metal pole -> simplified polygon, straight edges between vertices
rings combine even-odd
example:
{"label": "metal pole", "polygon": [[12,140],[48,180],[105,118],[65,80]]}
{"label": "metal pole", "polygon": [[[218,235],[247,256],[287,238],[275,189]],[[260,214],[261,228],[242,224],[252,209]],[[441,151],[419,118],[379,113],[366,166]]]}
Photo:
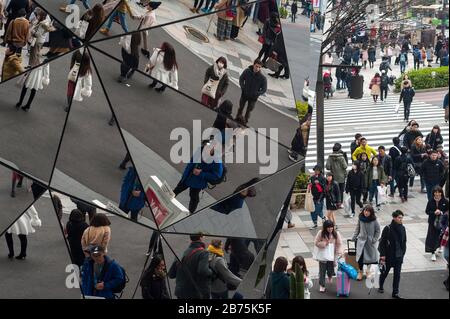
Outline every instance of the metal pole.
{"label": "metal pole", "polygon": [[317,154],[317,164],[324,167],[324,92],[323,85],[322,68],[321,64],[318,69],[316,84],[316,132]]}

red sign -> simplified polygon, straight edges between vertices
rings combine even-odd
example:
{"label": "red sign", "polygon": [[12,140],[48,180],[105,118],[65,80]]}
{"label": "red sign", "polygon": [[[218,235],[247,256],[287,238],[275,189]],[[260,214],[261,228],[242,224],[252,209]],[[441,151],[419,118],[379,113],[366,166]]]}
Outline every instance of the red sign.
{"label": "red sign", "polygon": [[146,193],[147,198],[150,204],[151,209],[154,215],[157,225],[160,226],[164,220],[168,217],[169,213],[166,207],[164,207],[153,190],[149,187],[148,186]]}

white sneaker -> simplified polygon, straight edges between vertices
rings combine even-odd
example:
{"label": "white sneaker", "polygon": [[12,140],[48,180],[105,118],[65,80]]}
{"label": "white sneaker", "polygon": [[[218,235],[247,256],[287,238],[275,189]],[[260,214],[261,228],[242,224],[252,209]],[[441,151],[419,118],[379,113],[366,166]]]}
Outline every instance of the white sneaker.
{"label": "white sneaker", "polygon": [[441,254],[443,250],[442,247],[439,247],[436,251],[435,253],[439,255],[440,254]]}
{"label": "white sneaker", "polygon": [[431,257],[431,261],[433,261],[433,262],[437,260],[436,256],[437,255],[433,253]]}

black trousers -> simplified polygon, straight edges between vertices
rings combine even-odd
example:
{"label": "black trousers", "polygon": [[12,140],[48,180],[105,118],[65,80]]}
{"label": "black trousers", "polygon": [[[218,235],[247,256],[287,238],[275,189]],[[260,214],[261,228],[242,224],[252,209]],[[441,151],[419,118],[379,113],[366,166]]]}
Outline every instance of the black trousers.
{"label": "black trousers", "polygon": [[388,91],[388,87],[383,88],[382,86],[381,88],[381,96],[380,94],[381,101],[382,101],[387,98]]}
{"label": "black trousers", "polygon": [[340,198],[340,202],[342,205],[343,201],[343,197],[345,190],[345,182],[343,183],[339,183]]}
{"label": "black trousers", "polygon": [[[12,234],[8,233],[5,233],[5,237],[9,251],[9,255],[12,256],[14,256],[14,247]],[[18,235],[20,241],[21,247],[20,256],[26,256],[27,244],[27,236],[25,235]]]}
{"label": "black trousers", "polygon": [[246,104],[248,104],[247,107],[247,109],[245,115],[245,121],[248,122],[250,115],[250,114],[255,107],[256,101],[257,100],[250,99],[246,97],[243,95],[241,95],[239,102],[239,107],[237,117],[242,117],[243,112]]}
{"label": "black trousers", "polygon": [[361,207],[364,205],[361,202],[361,191],[357,190],[352,190],[350,191],[351,201],[351,209],[353,214],[355,214],[355,204],[359,204],[357,205]]}
{"label": "black trousers", "polygon": [[121,64],[121,76],[125,78],[131,78],[137,68],[138,68],[139,64],[139,58],[127,53],[125,49],[122,48],[122,57],[123,61]]}
{"label": "black trousers", "polygon": [[385,271],[381,273],[380,278],[379,285],[381,289],[383,289],[384,283],[392,267],[393,269],[394,267],[394,272],[393,289],[392,294],[395,295],[399,293],[399,288],[403,258],[398,258],[392,261],[386,261],[386,266]]}
{"label": "black trousers", "polygon": [[204,2],[204,0],[195,0],[194,3],[194,8],[199,9],[201,8]]}
{"label": "black trousers", "polygon": [[267,60],[270,56],[272,52],[273,46],[274,45],[263,44],[261,49],[258,55],[258,59],[262,59],[260,58],[264,55],[263,59],[262,60],[263,63],[266,63]]}
{"label": "black trousers", "polygon": [[175,195],[176,196],[184,191],[189,188],[189,194],[190,198],[189,207],[189,211],[191,214],[195,212],[199,203],[199,195],[201,191],[201,189],[190,188],[190,187],[186,185],[183,181],[180,181],[173,191]]}
{"label": "black trousers", "polygon": [[405,120],[409,120],[410,112],[411,102],[409,102],[403,101],[404,105],[404,118]]}
{"label": "black trousers", "polygon": [[[25,107],[28,108],[30,108],[36,94],[36,89],[31,89],[31,92],[27,103]],[[21,91],[20,98],[18,104],[19,106],[23,103],[25,96],[27,92],[27,89],[24,84]]]}
{"label": "black trousers", "polygon": [[400,197],[407,199],[408,195],[408,185],[409,177],[407,176],[400,176],[397,178],[398,190],[399,188]]}

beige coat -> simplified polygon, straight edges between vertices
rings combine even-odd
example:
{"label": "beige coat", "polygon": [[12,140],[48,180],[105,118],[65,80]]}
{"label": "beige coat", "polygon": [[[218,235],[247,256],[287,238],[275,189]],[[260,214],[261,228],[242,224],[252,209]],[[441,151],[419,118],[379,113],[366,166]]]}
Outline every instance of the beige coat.
{"label": "beige coat", "polygon": [[[109,226],[105,226],[97,227],[89,226],[84,232],[81,241],[83,251],[87,251],[90,245],[99,245],[105,248],[105,252],[107,252],[107,247],[111,237],[111,230]],[[84,252],[86,256],[89,256],[89,253]]]}

